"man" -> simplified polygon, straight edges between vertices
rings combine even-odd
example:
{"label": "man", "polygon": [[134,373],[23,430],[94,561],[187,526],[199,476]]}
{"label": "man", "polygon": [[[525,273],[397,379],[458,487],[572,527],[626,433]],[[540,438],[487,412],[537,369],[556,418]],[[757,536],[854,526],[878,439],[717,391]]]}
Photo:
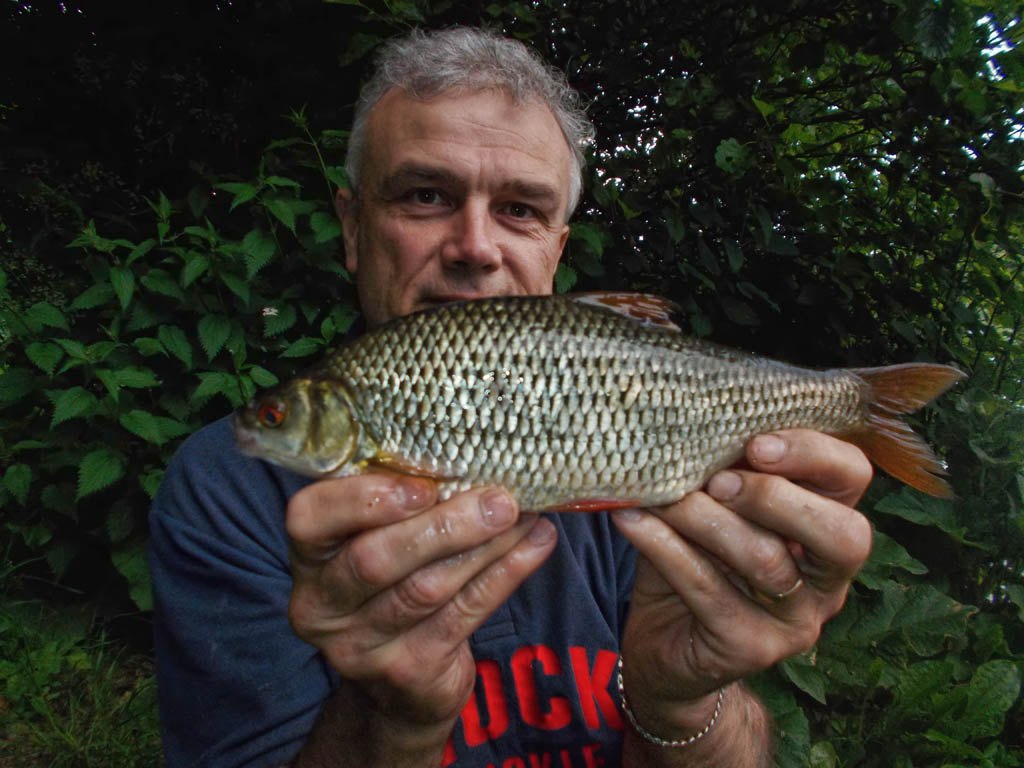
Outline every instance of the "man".
{"label": "man", "polygon": [[[195,435],[175,458],[154,507],[152,521],[161,705],[168,765],[421,766],[762,766],[770,764],[768,717],[740,680],[814,644],[826,619],[835,614],[870,547],[870,524],[852,508],[870,480],[870,465],[856,448],[817,433],[793,431],[759,437],[747,449],[748,468],[722,471],[701,491],[663,508],[594,515],[528,513],[500,488],[479,488],[439,503],[432,482],[378,473],[311,483],[236,453],[225,421]],[[590,130],[571,90],[520,44],[464,28],[390,43],[360,101],[347,165],[353,189],[337,193],[347,259],[369,327],[442,302],[496,295],[549,293],[581,185],[581,147]]]}

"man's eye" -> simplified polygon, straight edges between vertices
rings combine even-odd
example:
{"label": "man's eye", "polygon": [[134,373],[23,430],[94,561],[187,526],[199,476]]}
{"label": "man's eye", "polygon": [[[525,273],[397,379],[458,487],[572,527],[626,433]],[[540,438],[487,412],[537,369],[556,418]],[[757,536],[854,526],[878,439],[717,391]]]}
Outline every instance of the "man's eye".
{"label": "man's eye", "polygon": [[426,205],[439,205],[445,202],[440,192],[434,189],[428,189],[417,189],[412,192],[411,197],[416,203]]}
{"label": "man's eye", "polygon": [[536,214],[533,208],[528,205],[520,203],[511,203],[506,206],[506,212],[514,218],[533,218]]}

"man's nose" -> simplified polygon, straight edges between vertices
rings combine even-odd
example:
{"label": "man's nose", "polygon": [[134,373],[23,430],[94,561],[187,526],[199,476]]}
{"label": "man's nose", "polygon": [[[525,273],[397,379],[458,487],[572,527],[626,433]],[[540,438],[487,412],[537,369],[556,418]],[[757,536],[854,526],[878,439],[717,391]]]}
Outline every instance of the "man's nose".
{"label": "man's nose", "polygon": [[487,205],[476,201],[467,201],[452,221],[452,231],[442,250],[442,257],[446,267],[475,271],[492,271],[499,266],[502,258],[497,239],[497,223],[493,219]]}

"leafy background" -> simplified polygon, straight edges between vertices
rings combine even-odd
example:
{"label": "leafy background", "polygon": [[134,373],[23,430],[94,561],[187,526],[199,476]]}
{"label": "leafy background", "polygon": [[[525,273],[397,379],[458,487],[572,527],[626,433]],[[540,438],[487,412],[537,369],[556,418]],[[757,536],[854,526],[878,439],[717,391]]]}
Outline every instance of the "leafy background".
{"label": "leafy background", "polygon": [[352,104],[380,41],[415,25],[484,24],[527,41],[563,70],[586,98],[599,133],[557,288],[627,287],[666,294],[682,304],[692,333],[804,364],[822,366],[951,360],[972,377],[914,422],[946,459],[957,498],[933,500],[878,477],[863,505],[876,526],[875,554],[817,648],[754,681],[776,714],[780,766],[1018,766],[1024,763],[1024,376],[1021,325],[1024,314],[1024,69],[1020,7],[1000,0],[769,0],[710,3],[646,0],[480,3],[434,0],[266,0],[150,4],[69,1],[5,3],[0,31],[0,537],[0,765],[159,765],[149,644],[146,512],[167,460],[182,439],[308,361],[347,330],[357,315],[331,206],[332,190],[346,181],[341,167]]}

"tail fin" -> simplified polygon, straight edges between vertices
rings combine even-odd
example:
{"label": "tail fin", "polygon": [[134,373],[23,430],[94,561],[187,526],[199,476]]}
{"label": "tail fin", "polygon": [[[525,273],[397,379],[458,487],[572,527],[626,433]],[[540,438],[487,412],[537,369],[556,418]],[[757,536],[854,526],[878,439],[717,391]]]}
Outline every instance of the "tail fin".
{"label": "tail fin", "polygon": [[939,476],[946,474],[942,464],[927,444],[897,417],[901,414],[912,413],[925,405],[965,377],[964,373],[950,366],[922,363],[850,370],[868,385],[868,415],[865,429],[843,437],[862,449],[869,459],[892,476],[925,493],[947,498],[952,496],[951,487]]}

